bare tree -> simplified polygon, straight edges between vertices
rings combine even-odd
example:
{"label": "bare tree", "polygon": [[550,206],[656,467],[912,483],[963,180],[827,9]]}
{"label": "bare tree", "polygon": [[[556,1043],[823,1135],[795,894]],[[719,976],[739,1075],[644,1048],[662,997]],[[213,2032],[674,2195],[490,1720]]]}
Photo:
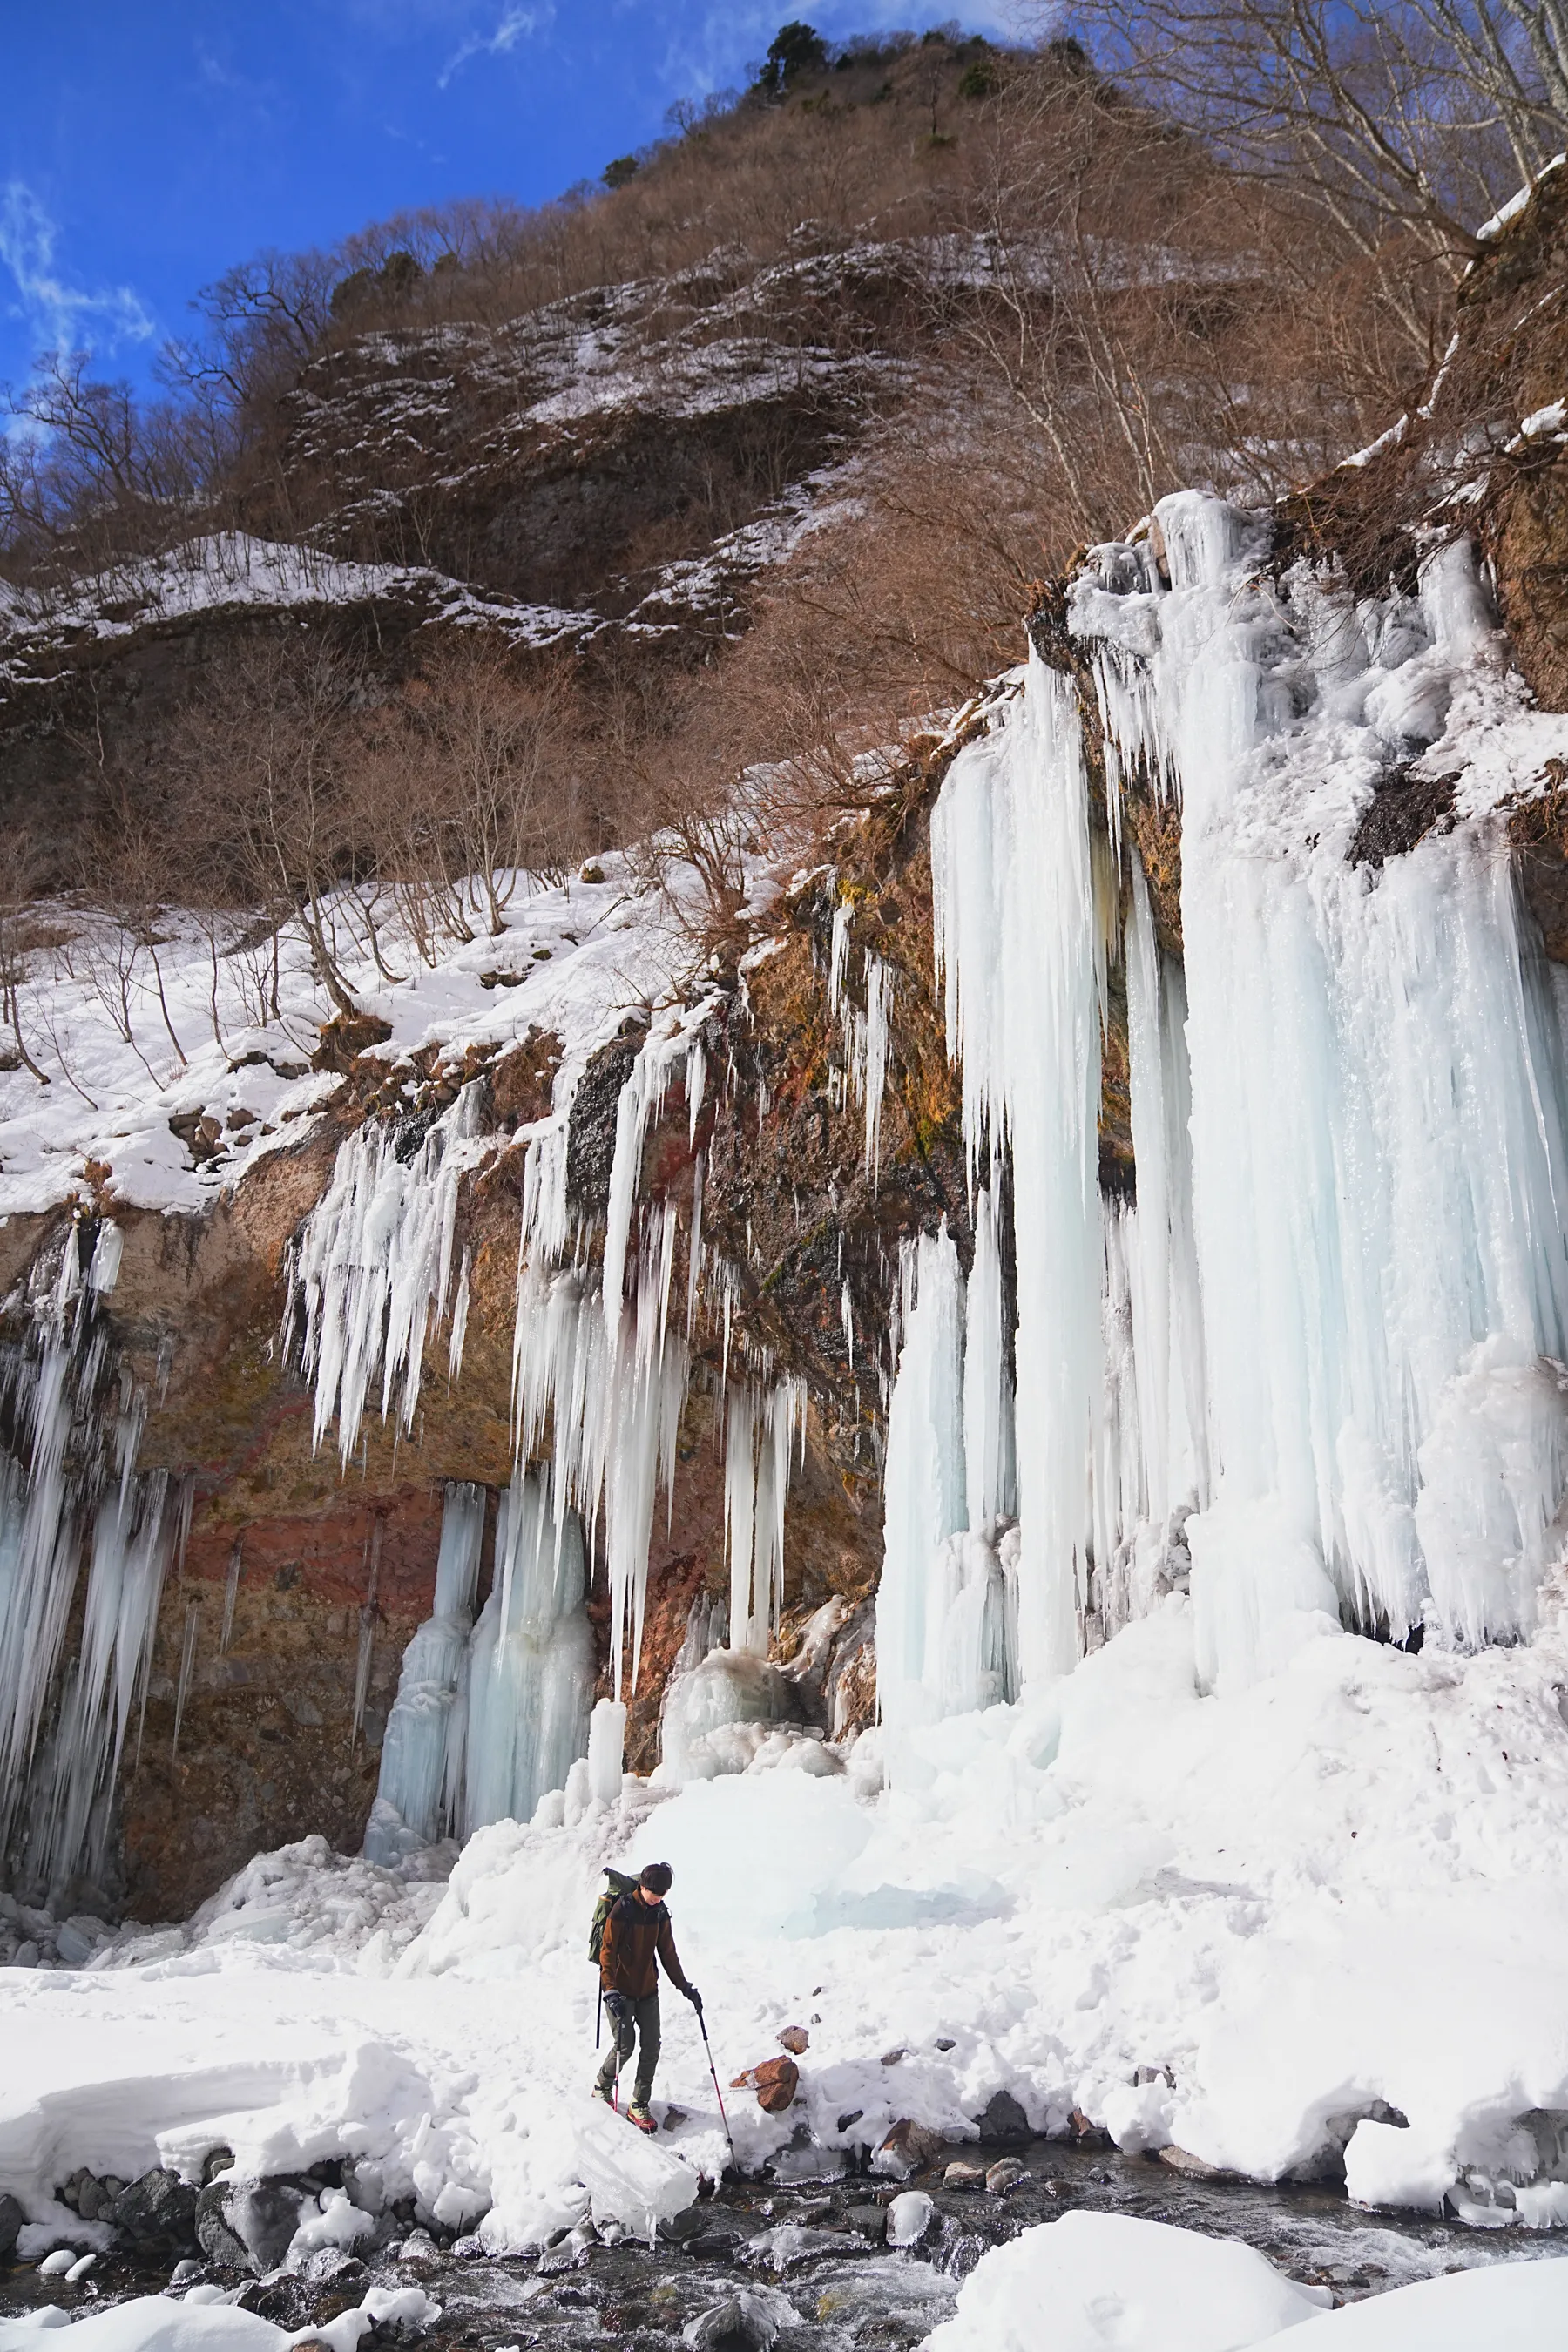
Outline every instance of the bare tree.
{"label": "bare tree", "polygon": [[51,1081],[31,1055],[24,1030],[21,1009],[21,992],[26,980],[34,898],[46,865],[37,841],[26,826],[9,825],[0,830],[0,1014],[13,1039],[11,1067],[23,1066],[43,1087]]}
{"label": "bare tree", "polygon": [[1568,141],[1568,0],[1083,0],[1075,12],[1107,66],[1179,120],[1199,130],[1236,168],[1293,180],[1311,192],[1340,232],[1371,253],[1395,233],[1458,259],[1476,251],[1476,227],[1514,185],[1530,181]]}
{"label": "bare tree", "polygon": [[268,918],[274,943],[270,1010],[278,1013],[276,936],[291,921],[303,936],[318,980],[339,1013],[353,1017],[358,1010],[342,969],[338,929],[347,909],[342,887],[374,862],[357,836],[343,781],[356,674],[331,642],[304,634],[274,636],[243,645],[184,712],[174,751],[175,788],[167,823],[186,860],[187,896],[197,901],[247,905]]}

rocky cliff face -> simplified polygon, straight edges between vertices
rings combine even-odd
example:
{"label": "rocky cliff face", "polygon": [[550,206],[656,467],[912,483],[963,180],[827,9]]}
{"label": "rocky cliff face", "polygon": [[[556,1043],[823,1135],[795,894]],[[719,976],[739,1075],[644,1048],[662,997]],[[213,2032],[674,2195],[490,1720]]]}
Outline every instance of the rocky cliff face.
{"label": "rocky cliff face", "polygon": [[[108,1163],[89,1158],[55,1207],[0,1223],[5,1336],[19,1344],[29,1274],[58,1254],[68,1228],[111,1213],[124,1248],[101,1312],[107,1370],[140,1424],[136,1459],[189,1493],[189,1529],[163,1591],[142,1710],[121,1767],[111,1873],[75,1899],[118,1903],[144,1918],[184,1914],[253,1852],[316,1831],[348,1849],[362,1838],[404,1646],[431,1605],[444,1486],[462,1479],[490,1490],[479,1592],[494,1575],[495,1496],[512,1474],[512,1326],[528,1160],[516,1137],[547,1112],[562,1045],[542,1029],[504,1045],[394,1048],[342,1029],[323,1033],[318,1063],[336,1086],[284,1145],[192,1208],[130,1207]],[[679,1213],[672,1297],[685,1303],[700,1175],[707,1274],[693,1288],[692,1361],[668,1508],[656,1511],[640,1676],[630,1696],[627,1765],[657,1762],[660,1698],[696,1602],[720,1601],[728,1585],[721,1411],[725,1373],[740,1359],[805,1383],[805,1444],[788,1498],[781,1656],[797,1654],[808,1620],[837,1601],[804,1691],[822,1724],[841,1733],[868,1720],[875,1700],[869,1613],[881,1557],[881,1472],[899,1242],[945,1222],[966,1265],[973,1245],[957,1091],[934,982],[928,815],[963,727],[912,744],[895,783],[818,845],[818,861],[747,924],[723,929],[689,1001],[701,1004],[706,1086],[695,1113],[678,1082],[647,1124],[637,1192]],[[496,597],[578,596],[584,581],[522,562],[553,499],[595,508],[598,572],[620,563],[677,478],[650,465],[636,400],[612,386],[588,400],[572,341],[595,323],[574,314],[551,322],[555,345],[506,359],[538,378],[529,434],[507,436],[473,387],[501,365],[504,340],[409,352],[371,338],[301,388],[295,446],[346,562],[384,562],[405,552],[356,498],[332,452],[390,404],[411,421],[401,530],[455,449],[488,451],[497,494],[482,515],[439,511],[442,565],[484,551],[482,587]],[[461,1180],[454,1239],[468,1268],[461,1371],[449,1376],[447,1329],[430,1330],[413,1425],[370,1412],[348,1465],[313,1439],[313,1403],[289,1309],[289,1254],[344,1140],[371,1120],[413,1147],[467,1084],[489,1145]],[[1482,535],[1519,664],[1545,708],[1563,708],[1556,485],[1568,436],[1552,398],[1556,346],[1531,299],[1557,255],[1565,201],[1560,173],[1476,269],[1446,384],[1510,354],[1481,512]],[[1405,436],[1289,504],[1276,520],[1275,562],[1306,553],[1370,593],[1407,564],[1417,487],[1430,507],[1429,444]],[[1107,824],[1104,749],[1089,664],[1057,587],[1031,619],[1036,647],[1079,684],[1104,897],[1127,914],[1129,837],[1140,853],[1161,948],[1182,952],[1180,814],[1152,774],[1127,777],[1122,835]],[[866,393],[863,317],[802,407],[799,387],[687,405],[692,436],[731,436],[737,513],[754,515],[763,491],[741,445],[784,419],[788,477],[820,459]],[[632,985],[620,1031],[598,1045],[576,1085],[566,1153],[567,1202],[586,1265],[603,1254],[620,1104],[648,1018]],[[164,666],[205,659],[203,632],[237,624],[184,614],[81,635],[70,694],[93,665],[112,664],[128,729]],[[1561,778],[1521,804],[1511,825],[1521,882],[1551,957],[1568,961],[1567,797]],[[1119,1198],[1133,1194],[1125,980],[1113,959],[1107,992],[1100,1181]],[[1407,853],[1447,810],[1392,771],[1368,803],[1356,855],[1373,863]],[[51,721],[13,669],[9,784],[35,791],[49,772]],[[220,1166],[225,1124],[187,1112],[182,1136],[196,1160]],[[601,1581],[591,1597],[601,1691],[610,1687],[610,1608]],[[825,284],[821,300],[854,323],[845,286]]]}

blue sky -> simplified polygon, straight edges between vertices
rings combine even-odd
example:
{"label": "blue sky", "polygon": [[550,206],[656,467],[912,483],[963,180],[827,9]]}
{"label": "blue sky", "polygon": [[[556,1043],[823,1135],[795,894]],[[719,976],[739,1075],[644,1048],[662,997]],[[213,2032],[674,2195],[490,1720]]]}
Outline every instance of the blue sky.
{"label": "blue sky", "polygon": [[[196,289],[257,249],[323,244],[394,211],[458,195],[499,194],[536,204],[601,171],[607,161],[659,135],[673,101],[738,84],[784,17],[803,14],[829,38],[901,26],[919,30],[953,16],[952,0],[847,0],[817,5],[776,0],[76,0],[70,7],[14,0],[3,10],[5,106],[0,111],[0,382],[20,383],[39,348],[90,348],[100,369],[145,383],[159,343],[189,329],[188,300]],[[1006,31],[1009,0],[982,0],[962,16],[967,29]]]}

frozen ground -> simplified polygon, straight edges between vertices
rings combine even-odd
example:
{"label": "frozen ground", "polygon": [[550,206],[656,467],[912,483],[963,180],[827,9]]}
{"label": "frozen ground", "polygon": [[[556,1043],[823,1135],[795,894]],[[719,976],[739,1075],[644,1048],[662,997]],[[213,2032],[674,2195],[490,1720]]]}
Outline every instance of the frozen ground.
{"label": "frozen ground", "polygon": [[671,1998],[660,2093],[685,2112],[654,2144],[635,2143],[584,2097],[593,2063],[594,1982],[583,1945],[602,1862],[668,1858],[681,1956],[702,1990],[724,2078],[770,2053],[784,2025],[807,2029],[797,2105],[771,2119],[742,2092],[728,2102],[742,2162],[777,2154],[804,2125],[825,2148],[874,2145],[904,2116],[961,2137],[1002,2087],[1020,2099],[1034,2127],[1063,2133],[1075,2106],[1131,2150],[1175,2143],[1208,2163],[1268,2180],[1321,2162],[1347,2139],[1351,2188],[1370,2201],[1436,2207],[1449,2191],[1478,2224],[1546,2223],[1563,2193],[1543,2184],[1540,2133],[1568,2112],[1568,2034],[1559,1961],[1568,1927],[1568,1655],[1554,1631],[1515,1651],[1416,1658],[1303,1618],[1295,1652],[1277,1677],[1230,1697],[1196,1696],[1188,1603],[1175,1596],[1037,1698],[900,1736],[877,1793],[873,1737],[833,1776],[774,1768],[663,1793],[636,1783],[567,1829],[498,1823],[473,1837],[446,1885],[330,1857],[316,1841],[255,1865],[183,1930],[124,1934],[83,1969],[6,1974],[10,2060],[0,2092],[0,2178],[68,2242],[93,2235],[48,2196],[79,2165],[128,2176],[158,2163],[195,2168],[221,2142],[247,2173],[291,2172],[329,2156],[374,2164],[387,2196],[414,2192],[433,2217],[501,2251],[537,2243],[592,2202],[637,2225],[687,2204],[725,2150],[694,2020]]}

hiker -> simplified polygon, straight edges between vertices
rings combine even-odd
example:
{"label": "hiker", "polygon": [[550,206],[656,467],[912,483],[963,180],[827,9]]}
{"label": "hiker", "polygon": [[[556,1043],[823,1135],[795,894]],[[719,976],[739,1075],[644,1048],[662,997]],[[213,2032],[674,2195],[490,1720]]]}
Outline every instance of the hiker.
{"label": "hiker", "polygon": [[657,2128],[648,2105],[661,2043],[657,1965],[661,1961],[672,1983],[700,2011],[700,1995],[685,1976],[675,1948],[669,1917],[663,1900],[674,1876],[668,1864],[653,1863],[633,1879],[611,1871],[611,1890],[595,1916],[603,2002],[611,2021],[612,2040],[595,2081],[595,2096],[613,2105],[619,2068],[637,2047],[637,2060],[629,2119],[646,2133]]}

